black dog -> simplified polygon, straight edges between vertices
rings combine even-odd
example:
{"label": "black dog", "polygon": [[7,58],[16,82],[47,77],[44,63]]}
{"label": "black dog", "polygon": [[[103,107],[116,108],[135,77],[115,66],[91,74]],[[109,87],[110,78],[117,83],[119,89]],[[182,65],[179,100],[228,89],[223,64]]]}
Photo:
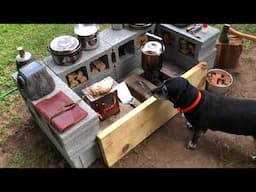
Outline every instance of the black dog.
{"label": "black dog", "polygon": [[156,89],[152,90],[152,94],[157,98],[168,99],[174,104],[174,108],[178,108],[180,112],[183,112],[188,122],[191,124],[195,131],[191,140],[187,144],[187,149],[195,149],[201,136],[209,129],[217,131],[221,131],[234,134],[240,135],[253,136],[255,142],[256,140],[256,101],[254,100],[234,98],[211,93],[206,91],[200,91],[195,87],[190,84],[187,80],[181,77],[177,77],[170,79],[166,80],[159,86]]}

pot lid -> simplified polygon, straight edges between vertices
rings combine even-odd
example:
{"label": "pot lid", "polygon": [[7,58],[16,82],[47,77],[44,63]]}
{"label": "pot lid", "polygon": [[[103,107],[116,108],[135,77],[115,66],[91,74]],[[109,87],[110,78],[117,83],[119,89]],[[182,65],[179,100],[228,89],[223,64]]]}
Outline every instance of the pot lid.
{"label": "pot lid", "polygon": [[76,24],[74,28],[74,31],[76,35],[83,36],[89,36],[94,34],[98,32],[99,30],[99,25],[97,24]]}
{"label": "pot lid", "polygon": [[134,29],[144,29],[153,25],[150,23],[131,23],[133,24],[129,24],[129,28],[130,27]]}
{"label": "pot lid", "polygon": [[55,39],[54,38],[50,44],[50,48],[54,51],[61,52],[72,51],[76,49],[79,45],[79,40],[76,38],[72,36],[68,35],[66,35],[57,37]]}
{"label": "pot lid", "polygon": [[163,46],[160,42],[156,41],[150,41],[146,43],[141,49],[141,50],[144,54],[151,55],[158,55],[158,56],[162,54],[163,53],[163,49],[162,45]]}

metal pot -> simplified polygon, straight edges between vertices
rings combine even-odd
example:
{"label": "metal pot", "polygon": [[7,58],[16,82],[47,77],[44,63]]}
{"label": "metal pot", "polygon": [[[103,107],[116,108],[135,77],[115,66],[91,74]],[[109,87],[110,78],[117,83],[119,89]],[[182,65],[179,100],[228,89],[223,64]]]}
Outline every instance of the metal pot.
{"label": "metal pot", "polygon": [[149,72],[152,73],[155,71],[160,71],[162,67],[163,63],[163,53],[165,49],[165,48],[162,42],[162,38],[152,34],[146,33],[148,36],[153,37],[156,39],[160,40],[160,42],[158,41],[149,41],[146,43],[141,47],[142,55],[142,67],[145,72]]}
{"label": "metal pot", "polygon": [[48,51],[50,52],[55,63],[59,65],[70,65],[77,61],[80,58],[81,54],[81,45],[77,38],[67,35],[63,35],[65,36],[60,36],[52,40],[49,47],[48,46]]}
{"label": "metal pot", "polygon": [[134,24],[129,24],[129,26],[130,28],[140,30],[145,29],[153,25],[150,23],[132,23]]}
{"label": "metal pot", "polygon": [[97,24],[76,24],[74,28],[74,31],[77,36],[78,39],[81,44],[82,48],[82,49],[86,50],[90,50],[95,49],[99,46],[99,25]]}

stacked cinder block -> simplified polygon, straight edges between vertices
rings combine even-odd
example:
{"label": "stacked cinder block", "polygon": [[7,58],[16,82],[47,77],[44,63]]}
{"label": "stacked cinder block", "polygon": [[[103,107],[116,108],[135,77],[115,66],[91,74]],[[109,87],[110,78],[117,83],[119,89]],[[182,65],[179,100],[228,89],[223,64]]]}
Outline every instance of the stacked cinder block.
{"label": "stacked cinder block", "polygon": [[[58,77],[54,74],[51,70],[47,69],[50,75],[54,78],[55,84],[55,88],[53,92],[36,101],[32,101],[24,95],[21,89],[20,91],[29,110],[32,114],[39,126],[42,130],[48,137],[58,150],[64,157],[69,163],[71,167],[80,168],[87,167],[91,165],[100,155],[97,144],[96,140],[96,136],[99,130],[99,120],[94,110],[86,103],[71,89]],[[83,119],[79,122],[62,133],[56,130],[35,108],[36,104],[44,99],[49,98],[56,94],[58,91],[63,91],[73,102],[77,102],[79,100],[79,106],[83,109],[88,112],[88,116]],[[17,72],[12,75],[12,76],[16,83]]]}
{"label": "stacked cinder block", "polygon": [[[216,54],[216,41],[219,35],[220,31],[213,27],[209,26],[207,32],[198,31],[194,35],[186,31],[185,28],[180,28],[170,24],[160,24],[158,28],[161,36],[165,33],[169,34],[172,38],[172,42],[170,45],[166,45],[166,49],[164,57],[166,60],[170,60],[172,63],[177,65],[187,70],[189,69],[201,61],[205,61],[208,62],[209,69],[214,68],[214,62]],[[194,45],[194,51],[193,55],[187,55],[179,51],[181,44],[181,40],[184,40]]]}
{"label": "stacked cinder block", "polygon": [[[45,58],[43,62],[63,81],[67,84],[68,84],[67,79],[67,75],[80,69],[84,66],[86,68],[88,81],[84,82],[73,88],[73,90],[77,93],[79,93],[81,89],[88,85],[90,85],[108,76],[110,76],[115,79],[116,79],[116,75],[115,73],[114,66],[112,63],[111,55],[112,53],[112,49],[111,45],[104,41],[102,36],[100,32],[99,36],[99,40],[100,40],[99,46],[95,49],[91,50],[83,50],[81,56],[74,64],[67,66],[62,66],[55,64],[51,56]],[[91,72],[91,68],[90,64],[95,61],[102,58],[107,61],[108,68],[103,71],[98,73],[94,75]]]}
{"label": "stacked cinder block", "polygon": [[128,74],[134,70],[138,70],[141,69],[141,53],[140,49],[137,44],[136,40],[142,35],[152,30],[152,26],[141,30],[132,29],[127,26],[126,27],[120,30],[114,30],[111,28],[105,29],[107,30],[102,31],[101,36],[104,40],[112,46],[112,58],[114,58],[112,61],[115,67],[117,78],[118,80],[123,78]]}
{"label": "stacked cinder block", "polygon": [[[80,91],[86,86],[90,85],[110,75],[113,79],[118,80],[123,78],[130,72],[137,69],[141,69],[140,62],[141,64],[141,52],[136,44],[136,39],[147,32],[151,31],[154,25],[151,26],[145,29],[140,30],[132,29],[127,26],[120,30],[113,30],[112,28],[108,28],[103,31],[99,32],[99,39],[100,41],[99,46],[95,49],[82,51],[81,58],[73,64],[69,66],[64,66],[56,65],[53,60],[51,56],[46,57],[43,62],[63,81],[68,85],[67,79],[67,75],[82,68],[82,67],[86,67],[88,81],[84,82],[73,88],[74,91],[80,95],[81,93]],[[93,75],[91,72],[90,66],[91,62],[98,60],[103,57],[107,61],[108,65],[108,69],[98,73],[99,74]]]}
{"label": "stacked cinder block", "polygon": [[[51,56],[47,57],[42,62],[47,66],[47,70],[54,80],[56,86],[54,91],[48,95],[35,101],[32,101],[24,95],[22,89],[20,92],[29,110],[39,126],[68,162],[71,167],[80,168],[90,166],[96,159],[100,157],[100,153],[97,145],[96,136],[99,130],[99,120],[95,111],[86,103],[83,100],[79,102],[79,106],[88,112],[88,116],[67,130],[63,133],[58,132],[35,108],[35,105],[42,100],[50,97],[54,95],[59,91],[63,92],[75,102],[80,100],[81,89],[98,81],[110,75],[115,80],[122,79],[128,74],[133,71],[138,71],[143,72],[140,65],[141,63],[141,53],[136,41],[138,37],[152,30],[153,26],[140,30],[131,29],[127,27],[118,31],[109,28],[99,33],[99,37],[100,43],[98,49],[82,51],[81,57],[73,64],[69,66],[62,66],[55,64]],[[66,76],[81,69],[86,69],[86,75],[88,80],[72,88],[69,87],[67,77]],[[108,68],[96,74],[92,74],[91,67],[91,63],[100,59],[107,64]],[[17,73],[14,73],[12,76],[16,83]]]}

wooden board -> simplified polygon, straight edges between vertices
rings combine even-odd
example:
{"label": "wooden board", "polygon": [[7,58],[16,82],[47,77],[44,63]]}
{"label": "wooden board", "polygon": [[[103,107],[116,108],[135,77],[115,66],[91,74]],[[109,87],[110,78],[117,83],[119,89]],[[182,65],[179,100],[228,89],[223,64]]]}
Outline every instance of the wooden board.
{"label": "wooden board", "polygon": [[[101,152],[104,160],[107,166],[111,166],[151,134],[165,123],[172,117],[177,114],[177,110],[173,108],[172,103],[168,101],[158,100],[153,97],[151,97],[118,120],[102,131],[98,133],[97,137]],[[197,65],[188,71],[184,74],[182,76],[187,79],[195,86],[203,90],[205,86],[205,81],[207,70],[207,63],[202,62]]]}

